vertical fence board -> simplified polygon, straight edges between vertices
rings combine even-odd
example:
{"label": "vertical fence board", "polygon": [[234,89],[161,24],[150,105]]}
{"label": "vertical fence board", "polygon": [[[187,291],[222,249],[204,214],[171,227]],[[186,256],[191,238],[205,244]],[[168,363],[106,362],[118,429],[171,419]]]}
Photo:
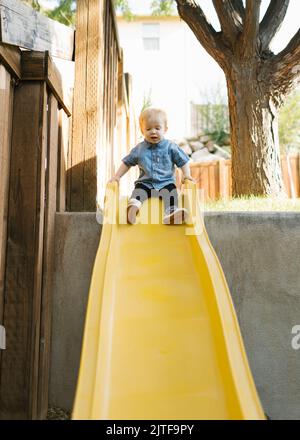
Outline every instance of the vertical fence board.
{"label": "vertical fence board", "polygon": [[[103,206],[104,194],[106,183],[114,170],[115,162],[120,160],[121,156],[117,153],[123,149],[116,148],[115,143],[122,132],[119,128],[121,124],[121,113],[119,109],[125,105],[125,93],[120,92],[123,87],[121,79],[123,75],[118,64],[122,56],[119,44],[113,0],[90,0],[78,2],[76,44],[76,65],[73,122],[73,131],[68,162],[68,173],[67,209],[71,211],[94,211],[96,206],[96,195],[101,208]],[[126,135],[131,128],[132,121],[126,128]],[[129,114],[129,118],[135,118],[132,110]]]}
{"label": "vertical fence board", "polygon": [[223,199],[228,197],[228,181],[227,172],[226,168],[225,161],[221,160],[220,162],[219,160],[219,196],[222,200]]}
{"label": "vertical fence board", "polygon": [[84,155],[85,162],[84,167],[84,187],[83,191],[84,197],[84,205],[85,209],[95,211],[96,205],[97,181],[97,165],[96,158],[98,142],[98,120],[101,109],[99,105],[100,84],[99,79],[101,75],[99,63],[99,35],[101,26],[99,18],[99,4],[98,0],[93,0],[89,2],[88,17],[88,33],[87,56],[87,76],[86,99],[86,122],[87,126],[86,131],[86,141]]}
{"label": "vertical fence board", "polygon": [[49,374],[50,364],[50,354],[52,306],[52,279],[54,268],[54,234],[56,206],[57,188],[58,152],[58,104],[56,99],[51,93],[48,98],[48,117],[47,156],[47,165],[45,183],[45,201],[46,199],[45,212],[44,243],[43,256],[43,278],[42,289],[41,312],[40,339],[39,371],[38,384],[38,418],[46,418],[48,406]]}
{"label": "vertical fence board", "polygon": [[86,140],[86,109],[85,105],[87,81],[87,70],[86,66],[87,60],[88,17],[88,9],[86,5],[87,1],[79,1],[77,4],[77,15],[75,54],[76,61],[75,68],[74,108],[73,114],[72,135],[72,146],[68,163],[69,170],[68,173],[68,209],[75,211],[83,210],[84,202],[84,188],[83,184],[84,180],[84,151]]}
{"label": "vertical fence board", "polygon": [[208,168],[209,182],[209,191],[208,198],[212,199],[212,200],[216,199],[216,191],[217,189],[215,184],[216,178],[217,167],[216,166],[216,162],[212,162],[214,163],[209,164]]}
{"label": "vertical fence board", "polygon": [[281,162],[282,176],[285,189],[288,196],[289,198],[291,195],[290,186],[288,169],[287,166],[287,160],[286,156],[282,156],[281,158]]}
{"label": "vertical fence board", "polygon": [[[3,65],[0,65],[0,107],[1,111],[0,116],[0,186],[0,325],[3,321],[4,293],[4,279],[5,267],[6,247],[7,225],[8,193],[9,189],[10,152],[11,146],[11,133],[12,111],[13,89],[11,82],[11,77]],[[0,358],[1,356],[1,349],[0,351]]]}
{"label": "vertical fence board", "polygon": [[[95,211],[96,207],[97,183],[97,156],[106,151],[103,142],[103,115],[104,109],[102,104],[103,100],[103,90],[108,85],[103,79],[103,51],[105,45],[103,35],[103,18],[104,8],[109,3],[102,0],[78,1],[77,17],[75,82],[73,119],[72,123],[73,129],[71,147],[69,152],[68,169],[67,209],[71,211]],[[101,158],[101,163],[106,164],[105,157]],[[103,183],[107,177],[103,176]],[[110,93],[109,89],[106,94]]]}
{"label": "vertical fence board", "polygon": [[14,107],[11,156],[11,166],[9,196],[7,260],[6,258],[4,323],[7,333],[7,348],[2,355],[1,366],[0,399],[0,418],[26,419],[37,418],[37,396],[39,353],[40,318],[42,276],[42,264],[45,186],[45,161],[47,136],[46,129],[46,88],[45,83],[35,82],[28,82],[20,84],[14,91]]}
{"label": "vertical fence board", "polygon": [[66,209],[66,193],[67,189],[66,182],[66,176],[67,162],[69,142],[70,124],[70,120],[62,109],[59,113],[58,126],[58,145],[57,182],[57,212],[64,212]]}
{"label": "vertical fence board", "polygon": [[299,197],[299,186],[300,186],[298,170],[298,156],[291,156],[290,154],[289,159],[290,157],[291,176],[291,181],[292,179],[295,195],[294,193],[295,197]]}

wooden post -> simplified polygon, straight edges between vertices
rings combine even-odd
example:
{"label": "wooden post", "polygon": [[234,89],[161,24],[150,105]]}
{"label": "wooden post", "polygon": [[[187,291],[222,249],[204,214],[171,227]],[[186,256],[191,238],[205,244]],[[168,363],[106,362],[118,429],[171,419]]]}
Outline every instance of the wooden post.
{"label": "wooden post", "polygon": [[[0,163],[1,167],[0,178],[0,324],[3,325],[4,295],[4,275],[5,267],[6,245],[7,223],[8,196],[9,182],[10,157],[11,139],[12,106],[13,92],[12,80],[11,76],[7,71],[4,66],[0,64],[0,107],[1,111],[0,118]],[[0,358],[1,356],[1,349],[0,351]]]}
{"label": "wooden post", "polygon": [[67,162],[68,148],[69,134],[70,124],[69,120],[64,111],[61,110],[59,113],[59,117],[58,124],[59,124],[58,131],[58,165],[57,188],[57,212],[64,212],[66,209],[66,176]]}
{"label": "wooden post", "polygon": [[45,184],[45,164],[47,140],[46,124],[47,112],[47,101],[46,84],[42,82],[28,82],[20,84],[15,90],[14,101],[9,199],[7,255],[6,263],[4,323],[7,335],[7,347],[2,356],[1,366],[0,397],[1,418],[26,419],[36,419],[38,414],[38,378],[42,271],[44,212]]}
{"label": "wooden post", "polygon": [[54,238],[55,216],[57,200],[57,184],[58,162],[58,104],[56,99],[53,94],[48,94],[48,101],[47,162],[45,185],[45,220],[43,250],[43,259],[41,309],[40,342],[39,367],[38,384],[38,418],[46,418],[48,406],[48,397],[49,383],[51,332],[52,306],[52,283],[54,267]]}
{"label": "wooden post", "polygon": [[[8,202],[9,180],[11,141],[11,130],[13,102],[13,82],[19,79],[21,74],[21,54],[19,49],[7,46],[0,43],[0,131],[0,164],[1,168],[0,173],[0,324],[3,325],[4,301],[4,281],[6,254],[7,218]],[[0,349],[0,365],[2,352]]]}
{"label": "wooden post", "polygon": [[75,68],[75,83],[72,140],[68,159],[67,192],[67,209],[71,211],[95,211],[97,198],[103,201],[105,185],[111,174],[114,156],[113,152],[116,121],[118,66],[118,62],[121,58],[113,0],[90,0],[78,2],[77,15],[75,54],[76,61]]}
{"label": "wooden post", "polygon": [[[48,407],[48,393],[50,353],[51,309],[51,284],[53,272],[53,261],[54,223],[58,192],[63,199],[63,190],[57,190],[58,152],[58,109],[63,107],[65,114],[71,114],[63,98],[60,76],[47,52],[23,52],[21,56],[18,52],[6,49],[0,43],[0,61],[6,67],[0,66],[0,105],[3,110],[0,114],[0,151],[1,155],[0,192],[0,243],[0,322],[6,328],[6,350],[0,350],[0,419],[30,419],[45,418]],[[15,89],[12,101],[12,84],[10,74],[18,79],[19,72],[23,73]],[[63,171],[60,167],[60,178],[63,179]]]}
{"label": "wooden post", "polygon": [[75,52],[75,79],[73,124],[71,148],[68,163],[68,189],[67,208],[71,211],[95,211],[96,207],[97,179],[96,158],[97,144],[99,140],[99,127],[102,121],[103,67],[103,15],[104,1],[100,0],[78,1]]}

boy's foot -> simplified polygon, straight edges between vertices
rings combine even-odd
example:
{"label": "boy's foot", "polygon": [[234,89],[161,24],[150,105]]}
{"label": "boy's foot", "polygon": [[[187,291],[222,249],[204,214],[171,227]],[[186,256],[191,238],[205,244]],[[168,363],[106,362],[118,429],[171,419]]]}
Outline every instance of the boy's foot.
{"label": "boy's foot", "polygon": [[164,215],[163,222],[165,224],[181,224],[185,223],[188,217],[188,212],[187,210],[183,208],[179,208],[175,207],[172,211]]}
{"label": "boy's foot", "polygon": [[138,213],[142,204],[138,199],[131,199],[130,201],[129,199],[127,210],[127,219],[128,223],[133,224],[135,224],[136,220],[137,213]]}

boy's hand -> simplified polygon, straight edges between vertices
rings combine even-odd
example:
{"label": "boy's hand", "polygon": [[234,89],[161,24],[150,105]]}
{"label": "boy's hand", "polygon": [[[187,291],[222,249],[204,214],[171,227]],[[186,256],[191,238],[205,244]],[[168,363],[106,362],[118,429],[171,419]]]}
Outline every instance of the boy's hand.
{"label": "boy's hand", "polygon": [[194,183],[195,183],[195,179],[191,176],[189,175],[185,176],[183,174],[181,180],[183,184],[185,181],[185,180],[189,180],[193,182]]}
{"label": "boy's hand", "polygon": [[120,180],[120,177],[116,176],[112,177],[108,182],[109,183],[115,182],[115,180],[118,184]]}

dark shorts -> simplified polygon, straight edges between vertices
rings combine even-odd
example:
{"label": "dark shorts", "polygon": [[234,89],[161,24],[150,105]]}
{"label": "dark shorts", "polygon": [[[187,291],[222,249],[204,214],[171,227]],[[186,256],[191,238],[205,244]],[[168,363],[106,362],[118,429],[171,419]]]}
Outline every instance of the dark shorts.
{"label": "dark shorts", "polygon": [[153,189],[148,188],[148,187],[141,183],[137,183],[132,193],[130,198],[137,199],[143,203],[146,199],[153,197],[157,197],[162,198],[164,203],[164,207],[165,211],[170,211],[178,207],[178,196],[177,189],[175,184],[169,184],[159,190]]}

